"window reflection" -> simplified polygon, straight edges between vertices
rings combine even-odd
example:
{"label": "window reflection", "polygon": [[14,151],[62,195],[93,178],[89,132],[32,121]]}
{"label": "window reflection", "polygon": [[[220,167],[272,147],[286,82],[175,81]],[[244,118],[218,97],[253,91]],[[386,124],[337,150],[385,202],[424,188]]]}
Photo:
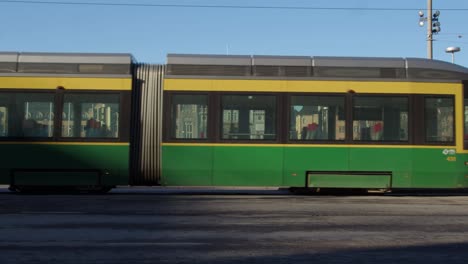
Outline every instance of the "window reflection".
{"label": "window reflection", "polygon": [[9,111],[7,106],[0,106],[0,137],[7,137],[8,135],[8,121]]}
{"label": "window reflection", "polygon": [[408,97],[388,97],[366,96],[354,97],[353,106],[353,140],[364,141],[408,141]]}
{"label": "window reflection", "polygon": [[16,99],[17,105],[22,107],[18,109],[22,115],[21,128],[19,136],[30,137],[53,137],[54,119],[54,94],[31,93],[29,94],[19,94]]}
{"label": "window reflection", "polygon": [[62,137],[98,138],[119,138],[119,123],[120,119],[119,104],[120,99],[118,94],[65,94],[62,117],[62,124],[61,133]]}
{"label": "window reflection", "polygon": [[[468,141],[468,99],[465,98],[464,101],[464,141]],[[467,94],[464,95],[467,96]]]}
{"label": "window reflection", "polygon": [[272,140],[276,139],[276,97],[268,95],[224,95],[222,98],[222,125],[221,129],[222,133],[222,139],[247,140]]}
{"label": "window reflection", "polygon": [[431,142],[454,142],[454,102],[453,98],[441,97],[434,97],[432,98],[425,98],[425,121],[426,125],[425,130],[426,141]]}
{"label": "window reflection", "polygon": [[204,95],[173,95],[172,100],[172,115],[171,134],[172,138],[181,139],[202,139],[207,138],[208,103],[208,96]]}
{"label": "window reflection", "polygon": [[345,98],[342,96],[292,96],[291,100],[290,117],[291,115],[289,139],[291,140],[345,140],[345,134],[344,105]]}

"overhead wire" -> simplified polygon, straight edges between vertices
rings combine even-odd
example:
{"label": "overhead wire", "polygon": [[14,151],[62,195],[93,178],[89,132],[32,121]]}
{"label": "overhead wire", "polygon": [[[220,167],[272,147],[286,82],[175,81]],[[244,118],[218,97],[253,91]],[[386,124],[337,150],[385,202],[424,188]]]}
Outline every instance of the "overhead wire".
{"label": "overhead wire", "polygon": [[468,42],[460,41],[454,41],[447,39],[434,39],[434,41],[447,43],[462,44],[468,44]]}
{"label": "overhead wire", "polygon": [[[135,3],[116,3],[94,2],[84,2],[44,1],[20,0],[0,0],[0,3],[32,4],[61,5],[73,5],[96,6],[111,6],[134,7],[159,7],[182,8],[209,8],[232,9],[270,9],[293,10],[318,10],[341,11],[416,11],[421,9],[413,8],[390,8],[368,7],[321,7],[299,6],[265,6],[233,5],[210,5],[188,4],[157,4]],[[468,11],[468,8],[440,8],[441,11]]]}

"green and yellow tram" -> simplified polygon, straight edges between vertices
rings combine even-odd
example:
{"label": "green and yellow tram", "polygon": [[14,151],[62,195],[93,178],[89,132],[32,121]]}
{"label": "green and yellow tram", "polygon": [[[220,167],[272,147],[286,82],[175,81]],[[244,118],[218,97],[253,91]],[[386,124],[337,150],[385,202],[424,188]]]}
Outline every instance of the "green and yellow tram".
{"label": "green and yellow tram", "polygon": [[47,186],[89,188],[105,191],[112,187],[122,185],[203,186],[248,186],[373,189],[465,189],[468,185],[468,69],[454,64],[427,59],[274,56],[191,55],[169,54],[165,65],[139,64],[128,54],[0,53],[0,184],[8,184],[17,189]]}
{"label": "green and yellow tram", "polygon": [[406,188],[468,188],[467,151],[464,145],[467,117],[465,112],[467,93],[463,81],[467,79],[467,69],[453,64],[422,59],[302,57],[240,56],[207,56],[169,55],[164,87],[165,99],[165,135],[162,148],[161,185],[274,186],[294,187],[387,189]]}

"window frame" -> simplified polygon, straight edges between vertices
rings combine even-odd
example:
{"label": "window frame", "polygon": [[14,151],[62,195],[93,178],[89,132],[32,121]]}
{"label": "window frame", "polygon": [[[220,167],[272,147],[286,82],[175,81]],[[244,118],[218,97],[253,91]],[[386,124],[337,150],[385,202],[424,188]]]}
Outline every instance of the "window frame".
{"label": "window frame", "polygon": [[[212,142],[213,134],[213,102],[212,93],[208,92],[186,91],[165,91],[163,94],[163,101],[166,102],[163,106],[164,112],[162,116],[163,120],[163,128],[162,130],[164,142]],[[172,128],[173,120],[172,116],[173,102],[174,97],[180,95],[193,95],[200,96],[198,95],[206,96],[207,98],[207,134],[205,138],[177,138],[172,136]]]}
{"label": "window frame", "polygon": [[[163,99],[165,103],[163,106],[164,111],[163,116],[163,142],[172,143],[218,143],[241,144],[273,144],[283,142],[283,130],[280,124],[284,122],[284,116],[281,112],[281,108],[284,103],[284,96],[282,93],[268,92],[226,92],[216,91],[212,92],[202,91],[164,91],[163,95]],[[268,95],[276,97],[276,106],[275,113],[277,117],[275,127],[277,135],[275,140],[255,140],[222,139],[220,126],[222,123],[222,115],[221,111],[222,107],[221,102],[221,97],[224,95],[253,95]],[[174,95],[204,95],[208,97],[207,137],[202,139],[180,139],[172,138],[171,132],[172,126],[172,104]]]}
{"label": "window frame", "polygon": [[[281,109],[284,109],[284,105],[283,100],[284,96],[282,93],[272,92],[217,92],[214,99],[217,107],[215,112],[217,113],[216,120],[214,125],[216,132],[216,142],[222,143],[245,144],[276,144],[284,142],[284,126],[281,125],[284,123],[284,118]],[[275,108],[276,121],[275,125],[276,135],[275,139],[226,139],[222,138],[223,110],[222,100],[222,96],[274,96],[276,105]]]}
{"label": "window frame", "polygon": [[[55,89],[1,89],[0,93],[5,94],[12,94],[9,106],[11,106],[10,112],[13,119],[12,123],[8,122],[9,130],[16,134],[21,130],[21,125],[18,117],[25,111],[18,108],[16,104],[18,94],[34,94],[41,93],[53,95],[54,109],[54,118],[53,137],[30,137],[14,136],[0,137],[0,141],[12,141],[33,142],[37,141],[42,142],[122,142],[129,142],[130,134],[130,119],[131,91],[111,90],[81,90],[75,89],[71,90],[67,90],[62,87],[58,87]],[[100,138],[102,137],[92,138],[66,137],[61,137],[63,106],[64,94],[72,94],[119,94],[119,137],[115,138]]]}
{"label": "window frame", "polygon": [[57,89],[57,93],[61,96],[59,96],[60,104],[59,103],[60,109],[57,110],[57,113],[63,113],[65,100],[65,95],[69,94],[78,95],[82,94],[93,95],[118,95],[119,99],[119,126],[118,137],[64,137],[61,135],[63,118],[62,114],[56,114],[57,120],[55,127],[55,136],[57,139],[57,141],[70,142],[128,142],[130,136],[128,131],[130,130],[130,102],[131,92],[119,91],[112,90],[112,91],[83,90],[71,90]]}
{"label": "window frame", "polygon": [[[390,94],[368,93],[359,93],[361,94],[352,93],[350,97],[350,104],[347,110],[350,116],[349,125],[351,131],[348,138],[348,142],[352,144],[366,144],[375,145],[373,144],[382,145],[411,145],[413,141],[412,140],[413,124],[412,126],[413,116],[414,113],[412,109],[412,94],[403,94],[395,93]],[[354,140],[354,111],[355,99],[359,97],[368,97],[391,98],[407,98],[408,122],[408,133],[407,140]],[[348,127],[348,121],[347,124]]]}
{"label": "window frame", "polygon": [[[287,93],[287,104],[284,112],[285,114],[285,121],[286,119],[285,132],[286,142],[289,144],[343,144],[348,143],[348,124],[349,120],[347,115],[349,102],[347,93],[323,93],[319,92],[315,93],[299,93]],[[290,139],[290,133],[291,117],[292,99],[294,95],[298,97],[303,96],[328,97],[335,97],[343,99],[343,106],[345,126],[344,128],[345,138],[342,140],[319,140],[315,139],[305,140]]]}
{"label": "window frame", "polygon": [[[457,126],[457,116],[456,111],[457,113],[456,94],[424,94],[418,96],[421,103],[420,109],[422,118],[421,117],[422,124],[419,128],[421,132],[417,141],[423,145],[444,146],[456,146]],[[426,99],[430,98],[442,98],[451,99],[453,104],[453,112],[452,121],[453,119],[452,135],[453,141],[428,141],[426,137],[427,126],[426,117]],[[465,106],[460,106],[463,107]]]}
{"label": "window frame", "polygon": [[[427,142],[425,139],[425,120],[424,98],[429,97],[446,97],[454,99],[454,140],[457,135],[456,126],[456,111],[456,94],[420,94],[398,93],[356,93],[351,90],[350,92],[333,93],[321,92],[314,93],[300,92],[264,92],[212,91],[164,91],[164,103],[163,125],[164,123],[163,136],[164,142],[171,143],[198,143],[253,144],[285,144],[304,145],[302,144],[325,145],[329,144],[342,145],[416,145],[455,146],[456,140],[449,142]],[[273,140],[260,140],[254,139],[250,140],[240,139],[222,139],[222,95],[239,95],[243,96],[268,95],[275,96],[276,100],[276,129],[277,137]],[[292,103],[292,96],[319,96],[344,97],[345,140],[291,140],[289,137],[289,130],[291,116],[290,111]],[[365,97],[394,98],[406,98],[408,106],[408,132],[407,140],[353,140],[353,121],[354,99],[361,96]],[[172,122],[171,117],[172,101],[171,97],[178,94],[193,95],[204,95],[208,97],[208,103],[207,138],[203,139],[174,139],[169,137]]]}
{"label": "window frame", "polygon": [[[12,132],[13,136],[0,137],[0,141],[32,141],[49,142],[55,139],[55,130],[56,122],[55,118],[57,115],[57,97],[54,90],[46,89],[1,89],[0,93],[5,94],[11,94],[11,97],[8,103],[9,111],[11,112],[11,116],[8,119],[8,133]],[[47,94],[52,95],[54,106],[54,127],[51,129],[53,130],[52,137],[33,137],[18,136],[22,130],[22,125],[21,123],[25,114],[22,105],[20,106],[17,105],[17,99],[19,94],[23,95],[32,94]]]}

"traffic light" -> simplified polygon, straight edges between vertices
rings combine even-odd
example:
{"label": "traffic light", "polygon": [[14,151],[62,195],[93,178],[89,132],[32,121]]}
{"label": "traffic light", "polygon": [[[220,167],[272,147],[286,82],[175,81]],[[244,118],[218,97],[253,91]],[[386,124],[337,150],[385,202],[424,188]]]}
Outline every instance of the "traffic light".
{"label": "traffic light", "polygon": [[[432,23],[432,33],[436,34],[440,32],[441,30],[440,23],[438,20],[440,15],[440,11],[436,10],[432,15],[432,19],[431,17]],[[424,12],[423,11],[419,11],[418,13],[419,17],[419,26],[423,27],[425,23],[428,19],[428,18],[424,16]]]}
{"label": "traffic light", "polygon": [[440,22],[438,20],[440,15],[440,11],[436,10],[438,11],[435,11],[432,17],[432,32],[436,34],[440,32],[441,31]]}

